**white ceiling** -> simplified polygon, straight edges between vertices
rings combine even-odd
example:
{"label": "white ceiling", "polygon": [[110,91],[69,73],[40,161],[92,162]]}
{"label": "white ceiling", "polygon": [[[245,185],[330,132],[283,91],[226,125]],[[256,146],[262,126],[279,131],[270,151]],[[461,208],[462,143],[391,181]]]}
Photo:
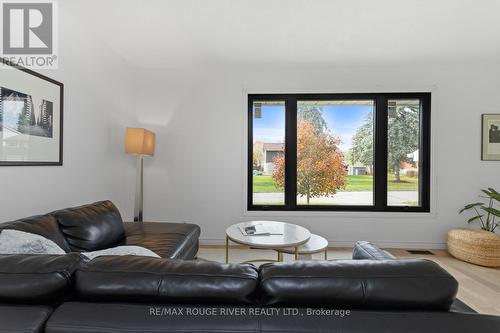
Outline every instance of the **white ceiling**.
{"label": "white ceiling", "polygon": [[79,17],[129,62],[139,67],[161,67],[184,66],[200,62],[243,63],[323,63],[335,65],[357,64],[435,63],[470,61],[500,61],[500,0],[197,0],[59,0],[62,15],[67,12]]}

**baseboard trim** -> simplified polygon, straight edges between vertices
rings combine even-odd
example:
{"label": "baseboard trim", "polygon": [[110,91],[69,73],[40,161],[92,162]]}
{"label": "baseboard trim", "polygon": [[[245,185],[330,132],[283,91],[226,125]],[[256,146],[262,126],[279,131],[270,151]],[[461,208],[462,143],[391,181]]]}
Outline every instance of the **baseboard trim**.
{"label": "baseboard trim", "polygon": [[[387,248],[414,249],[446,249],[446,243],[415,242],[400,242],[386,241],[368,240],[371,242],[380,247]],[[215,239],[201,238],[200,241],[200,245],[209,246],[225,246],[225,239]],[[329,246],[334,247],[353,247],[356,241],[339,241],[335,240],[333,241],[329,240]]]}

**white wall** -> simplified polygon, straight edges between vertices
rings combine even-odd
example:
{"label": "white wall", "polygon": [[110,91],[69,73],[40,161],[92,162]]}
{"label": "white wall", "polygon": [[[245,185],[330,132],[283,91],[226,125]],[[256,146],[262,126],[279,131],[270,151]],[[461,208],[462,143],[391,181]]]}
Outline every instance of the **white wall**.
{"label": "white wall", "polygon": [[[463,204],[475,199],[479,189],[488,186],[500,187],[500,162],[480,162],[480,113],[500,113],[496,100],[500,85],[500,64],[450,64],[353,67],[318,63],[310,64],[211,63],[199,64],[192,67],[134,70],[88,32],[87,22],[80,23],[79,18],[66,11],[60,2],[60,69],[43,73],[65,83],[64,163],[63,167],[0,167],[0,220],[8,220],[78,204],[109,198],[117,204],[126,220],[131,219],[133,211],[134,159],[123,154],[123,136],[126,125],[141,125],[157,132],[157,150],[155,158],[145,160],[145,219],[159,221],[188,221],[202,226],[202,240],[206,243],[222,243],[226,226],[236,222],[251,219],[276,219],[298,223],[326,237],[335,245],[347,245],[358,239],[366,239],[388,246],[417,247],[443,247],[447,229],[465,225],[463,217],[456,213]],[[433,90],[433,212],[429,214],[345,213],[268,213],[248,214],[244,213],[245,139],[245,89],[252,92],[340,92]]]}
{"label": "white wall", "polygon": [[129,201],[133,203],[133,161],[123,154],[123,139],[125,127],[133,121],[133,85],[125,62],[98,41],[95,36],[88,32],[88,22],[83,22],[67,11],[60,1],[59,46],[59,69],[40,71],[46,75],[64,83],[64,159],[62,167],[0,167],[0,221],[4,221],[104,199],[111,199],[130,216],[132,212],[125,209]]}
{"label": "white wall", "polygon": [[[139,123],[157,132],[157,155],[145,163],[145,219],[159,221],[186,221],[198,224],[202,227],[202,240],[206,243],[222,243],[225,228],[235,222],[251,219],[274,219],[296,222],[326,237],[333,245],[350,245],[354,240],[367,239],[385,246],[444,248],[447,229],[466,225],[464,217],[457,214],[462,205],[476,199],[479,189],[489,186],[500,188],[500,162],[480,162],[480,113],[500,113],[496,100],[500,86],[500,64],[464,64],[370,67],[334,67],[320,64],[310,65],[269,65],[229,64],[203,64],[191,68],[136,70],[135,110]],[[432,194],[433,210],[431,214],[371,213],[258,213],[244,214],[245,136],[245,108],[244,89],[253,92],[344,92],[433,90],[433,179]]]}

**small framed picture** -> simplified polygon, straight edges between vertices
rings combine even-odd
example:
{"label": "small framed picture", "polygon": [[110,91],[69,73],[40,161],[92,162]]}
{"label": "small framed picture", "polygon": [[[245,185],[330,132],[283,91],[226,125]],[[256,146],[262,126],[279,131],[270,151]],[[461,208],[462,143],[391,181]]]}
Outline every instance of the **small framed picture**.
{"label": "small framed picture", "polygon": [[482,114],[482,160],[489,161],[500,161],[500,114]]}
{"label": "small framed picture", "polygon": [[53,165],[58,166],[62,165],[63,113],[63,84],[45,76],[22,67],[13,66],[6,60],[0,57],[0,166],[32,166]]}

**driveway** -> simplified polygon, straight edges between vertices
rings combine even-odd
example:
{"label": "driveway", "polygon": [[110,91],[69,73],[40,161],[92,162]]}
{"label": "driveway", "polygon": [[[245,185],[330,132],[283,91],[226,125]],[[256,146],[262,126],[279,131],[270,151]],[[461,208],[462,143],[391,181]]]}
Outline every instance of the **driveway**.
{"label": "driveway", "polygon": [[[343,191],[337,193],[333,196],[327,197],[326,196],[310,199],[311,204],[323,204],[346,205],[373,205],[373,192],[369,191],[363,191],[349,192]],[[388,205],[407,205],[408,202],[418,202],[418,191],[390,191],[388,195]],[[261,203],[270,204],[279,204],[284,202],[284,193],[254,193],[254,203],[257,204]],[[306,202],[305,197],[298,196],[297,199],[299,204],[305,204]]]}

